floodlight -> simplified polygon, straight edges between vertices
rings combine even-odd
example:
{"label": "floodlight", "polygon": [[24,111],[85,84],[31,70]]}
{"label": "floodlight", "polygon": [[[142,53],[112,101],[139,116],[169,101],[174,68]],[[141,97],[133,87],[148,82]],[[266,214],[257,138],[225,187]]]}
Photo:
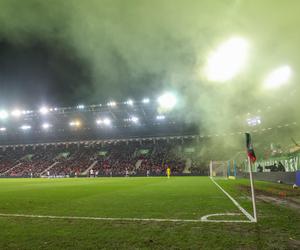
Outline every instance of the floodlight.
{"label": "floodlight", "polygon": [[96,123],[99,125],[100,125],[104,122],[100,119],[99,119],[95,121],[97,122]]}
{"label": "floodlight", "polygon": [[96,120],[96,123],[99,125],[103,124],[107,126],[111,125],[111,120],[108,118],[103,118],[105,119],[100,119]]}
{"label": "floodlight", "polygon": [[6,130],[6,128],[4,127],[0,127],[0,132],[5,132]]}
{"label": "floodlight", "polygon": [[5,119],[8,117],[8,112],[4,110],[1,110],[0,113],[0,119],[4,120]]}
{"label": "floodlight", "polygon": [[130,99],[126,101],[125,104],[132,106],[133,106],[134,103],[133,100]]}
{"label": "floodlight", "polygon": [[72,127],[79,127],[81,124],[81,122],[77,120],[73,121],[72,121],[68,124]]}
{"label": "floodlight", "polygon": [[116,102],[112,101],[110,102],[108,102],[107,105],[111,107],[115,107],[116,106]]}
{"label": "floodlight", "polygon": [[27,130],[31,129],[31,126],[29,125],[22,125],[20,128],[23,130]]}
{"label": "floodlight", "polygon": [[215,51],[211,53],[207,61],[205,69],[205,73],[208,80],[212,81],[223,82],[230,80],[236,76],[242,69],[245,66],[248,56],[249,43],[243,38],[237,37],[233,37],[219,46]]}
{"label": "floodlight", "polygon": [[168,111],[172,109],[173,109],[176,104],[177,101],[175,96],[171,93],[166,93],[162,95],[158,98],[159,107],[161,110],[162,111]]}
{"label": "floodlight", "polygon": [[256,117],[252,117],[247,119],[247,124],[250,126],[256,126],[261,124],[261,117],[257,116]]}
{"label": "floodlight", "polygon": [[291,66],[286,65],[278,68],[271,72],[267,77],[264,82],[266,88],[277,88],[281,86],[282,85],[286,84],[291,77],[292,75],[292,71],[290,67]]}
{"label": "floodlight", "polygon": [[22,113],[19,109],[16,109],[12,111],[11,114],[13,117],[20,117]]}
{"label": "floodlight", "polygon": [[46,107],[41,107],[39,110],[40,113],[44,115],[48,113],[49,111],[50,110]]}
{"label": "floodlight", "polygon": [[163,115],[157,115],[156,118],[158,120],[164,120],[165,118],[165,116]]}
{"label": "floodlight", "polygon": [[150,102],[150,99],[149,98],[145,98],[141,101],[145,104],[146,104]]}
{"label": "floodlight", "polygon": [[23,110],[20,112],[24,115],[32,113],[34,111],[27,110]]}
{"label": "floodlight", "polygon": [[85,106],[81,104],[77,106],[77,108],[82,110],[83,108],[84,110]]}
{"label": "floodlight", "polygon": [[133,122],[136,123],[140,120],[139,119],[138,117],[133,116],[129,119]]}
{"label": "floodlight", "polygon": [[107,118],[103,119],[103,124],[108,126],[109,125],[111,124],[111,120]]}
{"label": "floodlight", "polygon": [[48,123],[43,123],[42,126],[43,129],[46,130],[50,128],[52,126]]}

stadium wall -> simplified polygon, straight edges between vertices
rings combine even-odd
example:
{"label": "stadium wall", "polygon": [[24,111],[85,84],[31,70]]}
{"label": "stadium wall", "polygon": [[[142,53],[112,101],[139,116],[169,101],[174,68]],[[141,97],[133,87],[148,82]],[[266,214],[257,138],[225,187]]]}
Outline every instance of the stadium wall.
{"label": "stadium wall", "polygon": [[[286,184],[295,184],[297,181],[297,177],[296,177],[298,172],[300,173],[300,171],[297,172],[254,172],[253,175],[254,180],[267,181],[274,182],[278,182],[278,180],[279,180]],[[239,178],[249,178],[249,174],[247,173],[240,173],[236,176]]]}

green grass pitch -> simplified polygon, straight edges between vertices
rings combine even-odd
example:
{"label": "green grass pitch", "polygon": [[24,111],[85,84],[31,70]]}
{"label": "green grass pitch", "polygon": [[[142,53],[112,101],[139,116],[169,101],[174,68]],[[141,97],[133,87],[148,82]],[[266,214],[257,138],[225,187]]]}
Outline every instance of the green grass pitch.
{"label": "green grass pitch", "polygon": [[[57,179],[0,179],[0,214],[15,214],[78,217],[156,219],[179,219],[175,222],[162,221],[84,220],[68,218],[33,218],[6,216],[0,216],[0,249],[160,249],[176,248],[181,249],[296,249],[300,237],[300,222],[299,213],[286,207],[263,202],[257,202],[259,223],[225,223],[189,222],[184,220],[200,220],[202,216],[218,213],[241,213],[238,209],[208,177],[173,177],[169,179],[164,177],[142,178],[91,178]],[[246,193],[239,186],[248,184],[247,180],[218,180],[218,183],[250,213],[252,213],[252,205]],[[233,217],[223,216],[222,219],[237,220],[248,220],[243,214]],[[260,187],[269,187],[266,183],[259,182],[255,184]]]}

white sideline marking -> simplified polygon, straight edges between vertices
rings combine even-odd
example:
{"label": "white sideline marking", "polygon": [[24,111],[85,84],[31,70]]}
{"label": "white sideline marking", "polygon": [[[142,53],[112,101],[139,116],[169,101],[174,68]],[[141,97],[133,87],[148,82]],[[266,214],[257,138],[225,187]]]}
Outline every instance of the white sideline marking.
{"label": "white sideline marking", "polygon": [[186,222],[195,223],[204,222],[227,223],[251,223],[256,222],[254,218],[232,197],[217,183],[216,183],[211,176],[210,178],[212,181],[238,208],[249,220],[219,220],[209,219],[209,217],[222,216],[230,216],[241,215],[237,213],[222,213],[205,215],[199,219],[169,219],[147,218],[122,218],[100,217],[95,217],[73,216],[63,216],[41,215],[19,214],[10,214],[0,213],[0,217],[13,217],[34,218],[57,219],[64,219],[83,220],[87,220],[110,221],[137,221],[144,222],[142,221],[155,222]]}
{"label": "white sideline marking", "polygon": [[215,185],[231,200],[237,207],[250,221],[251,222],[256,222],[252,215],[251,215],[242,207],[241,206],[238,202],[223,189],[219,184],[214,181],[212,177],[210,177],[210,178]]}
{"label": "white sideline marking", "polygon": [[189,223],[210,222],[224,222],[228,223],[243,222],[249,222],[251,221],[246,221],[238,220],[234,221],[230,220],[212,220],[204,219],[211,216],[222,215],[231,215],[229,214],[215,214],[203,216],[200,220],[198,219],[168,219],[146,218],[121,218],[99,217],[94,217],[72,216],[61,216],[43,215],[21,214],[8,214],[0,213],[0,217],[13,217],[34,218],[55,219],[64,219],[81,220],[85,220],[106,221],[133,221],[146,222],[144,221],[151,222],[185,222]]}
{"label": "white sideline marking", "polygon": [[120,218],[100,217],[94,217],[74,216],[60,216],[44,215],[40,215],[20,214],[6,214],[0,213],[1,218],[2,217],[17,217],[34,218],[38,218],[57,219],[65,219],[84,220],[90,220],[109,221],[139,221],[168,222],[201,222],[201,220],[197,219],[167,219],[147,218]]}

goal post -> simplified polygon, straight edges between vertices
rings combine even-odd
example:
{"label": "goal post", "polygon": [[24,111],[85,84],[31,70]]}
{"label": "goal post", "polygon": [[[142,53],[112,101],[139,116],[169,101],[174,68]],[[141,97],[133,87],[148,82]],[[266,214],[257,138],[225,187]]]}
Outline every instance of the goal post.
{"label": "goal post", "polygon": [[210,161],[210,177],[219,178],[227,179],[228,177],[228,162],[224,161]]}
{"label": "goal post", "polygon": [[233,161],[229,160],[227,161],[211,161],[210,168],[210,176],[213,177],[226,178],[231,179],[235,179],[237,174],[237,169],[236,162],[234,159]]}

